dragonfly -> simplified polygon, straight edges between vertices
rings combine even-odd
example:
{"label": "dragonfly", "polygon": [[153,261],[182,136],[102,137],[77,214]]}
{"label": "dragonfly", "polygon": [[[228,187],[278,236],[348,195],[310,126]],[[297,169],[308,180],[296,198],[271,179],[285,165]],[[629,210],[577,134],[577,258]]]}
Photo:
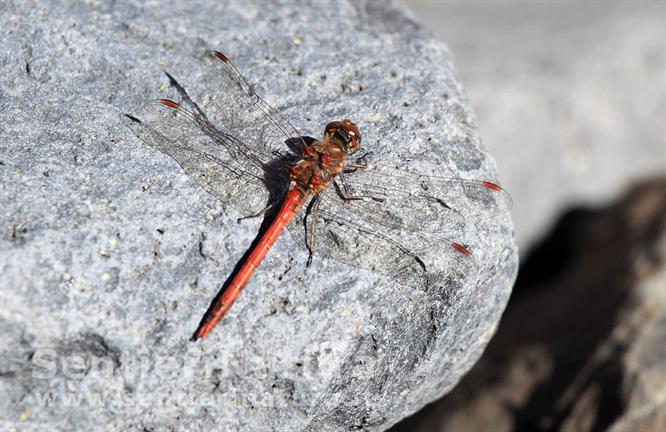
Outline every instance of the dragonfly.
{"label": "dragonfly", "polygon": [[383,167],[370,162],[373,153],[362,149],[362,136],[358,125],[350,119],[334,120],[326,125],[321,139],[303,135],[273,107],[263,100],[227,56],[219,51],[210,51],[204,57],[203,79],[213,84],[205,101],[209,112],[204,111],[172,75],[166,72],[173,96],[148,103],[136,114],[125,114],[120,116],[136,136],[151,147],[173,158],[188,175],[213,196],[237,209],[248,218],[262,216],[269,222],[217,294],[192,337],[194,341],[206,337],[227,313],[256,270],[285,229],[308,251],[307,267],[311,265],[315,252],[353,266],[386,275],[404,283],[425,284],[431,268],[424,258],[434,248],[438,253],[453,254],[469,260],[473,252],[465,243],[450,240],[445,227],[463,227],[470,219],[493,217],[508,211],[512,205],[511,197],[500,185],[491,181],[427,175],[393,167]]}

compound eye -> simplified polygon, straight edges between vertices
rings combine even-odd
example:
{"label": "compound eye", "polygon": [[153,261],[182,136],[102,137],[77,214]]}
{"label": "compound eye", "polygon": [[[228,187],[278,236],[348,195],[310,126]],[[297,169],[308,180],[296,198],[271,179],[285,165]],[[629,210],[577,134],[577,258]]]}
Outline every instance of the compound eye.
{"label": "compound eye", "polygon": [[338,127],[337,126],[337,122],[333,121],[326,125],[325,130],[324,132],[325,136],[330,137],[334,136],[337,132]]}
{"label": "compound eye", "polygon": [[354,149],[358,147],[360,139],[354,131],[349,131],[347,132],[348,138],[347,143],[350,149]]}
{"label": "compound eye", "polygon": [[338,127],[335,131],[335,135],[337,135],[342,142],[348,143],[350,139],[349,135],[347,133],[344,129],[345,128]]}

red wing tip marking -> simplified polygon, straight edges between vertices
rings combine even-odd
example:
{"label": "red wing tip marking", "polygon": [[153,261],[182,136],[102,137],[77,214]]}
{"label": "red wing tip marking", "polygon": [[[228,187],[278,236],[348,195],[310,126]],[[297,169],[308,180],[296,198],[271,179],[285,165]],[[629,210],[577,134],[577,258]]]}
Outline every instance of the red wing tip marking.
{"label": "red wing tip marking", "polygon": [[498,192],[503,190],[500,186],[491,182],[484,181],[486,182],[482,182],[482,185],[487,188]]}
{"label": "red wing tip marking", "polygon": [[224,54],[218,51],[212,51],[212,54],[223,62],[228,62],[228,57],[224,55]]}
{"label": "red wing tip marking", "polygon": [[175,102],[168,99],[160,99],[159,102],[164,105],[171,108],[176,109],[180,108],[179,107],[179,104]]}
{"label": "red wing tip marking", "polygon": [[463,254],[465,256],[470,256],[471,254],[471,252],[467,249],[461,245],[457,243],[451,243],[451,246],[459,252]]}

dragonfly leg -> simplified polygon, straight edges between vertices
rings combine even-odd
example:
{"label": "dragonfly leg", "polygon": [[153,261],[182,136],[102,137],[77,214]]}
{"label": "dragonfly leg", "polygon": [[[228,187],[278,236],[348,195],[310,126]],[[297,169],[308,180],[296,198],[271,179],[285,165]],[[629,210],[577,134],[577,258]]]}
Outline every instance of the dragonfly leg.
{"label": "dragonfly leg", "polygon": [[276,203],[277,202],[271,202],[265,207],[263,209],[256,213],[241,217],[237,219],[237,223],[239,223],[244,220],[249,219],[256,218],[261,216],[267,213]]}
{"label": "dragonfly leg", "polygon": [[363,150],[364,152],[361,156],[357,157],[353,162],[348,162],[345,164],[344,173],[353,173],[358,171],[362,171],[367,169],[369,165],[367,158],[369,156],[373,153]]}
{"label": "dragonfly leg", "polygon": [[306,245],[309,252],[308,260],[306,264],[308,267],[311,263],[315,249],[316,237],[316,232],[317,214],[319,206],[321,199],[319,193],[313,197],[307,209],[306,218]]}
{"label": "dragonfly leg", "polygon": [[335,179],[334,181],[334,185],[337,192],[340,197],[345,200],[361,200],[370,199],[379,202],[384,202],[384,199],[367,195],[355,195],[351,193],[344,176],[342,172],[338,176],[342,184],[342,188]]}
{"label": "dragonfly leg", "polygon": [[347,173],[354,173],[358,171],[362,171],[367,169],[369,165],[364,155],[363,157],[358,159],[353,162],[349,162],[345,164],[344,171],[342,172]]}

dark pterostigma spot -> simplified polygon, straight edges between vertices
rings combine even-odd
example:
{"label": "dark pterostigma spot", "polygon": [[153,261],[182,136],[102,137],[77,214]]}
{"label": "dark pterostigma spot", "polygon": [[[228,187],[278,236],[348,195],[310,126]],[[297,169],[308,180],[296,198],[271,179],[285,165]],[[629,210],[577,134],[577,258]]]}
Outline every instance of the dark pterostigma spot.
{"label": "dark pterostigma spot", "polygon": [[129,119],[134,122],[139,124],[143,123],[139,119],[129,114],[125,113],[124,115]]}

